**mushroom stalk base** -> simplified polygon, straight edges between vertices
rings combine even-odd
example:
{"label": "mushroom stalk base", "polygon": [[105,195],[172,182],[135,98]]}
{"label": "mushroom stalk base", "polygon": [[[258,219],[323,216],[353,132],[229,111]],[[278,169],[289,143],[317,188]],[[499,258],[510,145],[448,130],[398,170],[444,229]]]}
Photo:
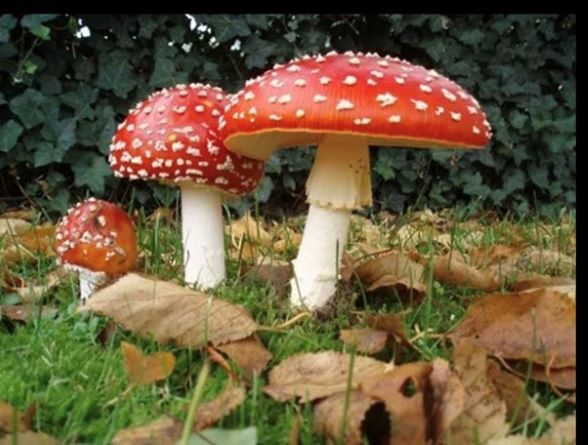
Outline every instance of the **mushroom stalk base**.
{"label": "mushroom stalk base", "polygon": [[290,301],[293,306],[304,306],[310,310],[316,310],[324,307],[335,293],[339,270],[340,259],[346,245],[351,212],[350,210],[335,210],[327,209],[311,204],[309,210],[302,241],[297,258],[293,261],[294,271],[294,277],[291,281],[291,292]]}
{"label": "mushroom stalk base", "polygon": [[372,200],[370,169],[369,148],[365,137],[337,135],[332,134],[326,136],[318,146],[312,169],[307,181],[306,186],[308,197],[308,202],[322,207],[336,209],[359,209],[365,206],[371,206]]}
{"label": "mushroom stalk base", "polygon": [[222,199],[220,193],[210,189],[186,184],[181,187],[182,213],[182,233],[184,250],[185,282],[203,289],[209,289],[216,286],[226,278],[224,247],[224,224],[222,210]]}
{"label": "mushroom stalk base", "polygon": [[96,272],[88,270],[89,269],[79,268],[80,297],[82,304],[85,304],[86,300],[95,292],[96,288],[105,282],[107,277],[105,273],[101,272]]}

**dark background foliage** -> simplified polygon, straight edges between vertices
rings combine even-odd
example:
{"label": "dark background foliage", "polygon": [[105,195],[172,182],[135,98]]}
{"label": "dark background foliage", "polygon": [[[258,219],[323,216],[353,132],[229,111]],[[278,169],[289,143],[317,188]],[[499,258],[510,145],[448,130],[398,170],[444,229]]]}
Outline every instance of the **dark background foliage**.
{"label": "dark background foliage", "polygon": [[[433,69],[455,80],[479,99],[496,134],[488,151],[371,149],[375,208],[402,211],[408,205],[439,207],[469,205],[519,213],[535,210],[545,214],[575,206],[576,147],[576,17],[572,15],[283,15],[182,15],[0,15],[0,208],[15,205],[26,199],[37,202],[49,212],[64,212],[72,201],[90,195],[129,200],[149,206],[173,204],[176,191],[153,184],[138,184],[114,179],[107,162],[108,145],[113,132],[130,107],[156,89],[184,82],[208,82],[235,93],[246,80],[274,65],[308,53],[352,50],[394,55]],[[313,160],[313,150],[283,150],[267,161],[267,174],[256,197],[271,208],[293,209],[304,203],[304,182]]]}

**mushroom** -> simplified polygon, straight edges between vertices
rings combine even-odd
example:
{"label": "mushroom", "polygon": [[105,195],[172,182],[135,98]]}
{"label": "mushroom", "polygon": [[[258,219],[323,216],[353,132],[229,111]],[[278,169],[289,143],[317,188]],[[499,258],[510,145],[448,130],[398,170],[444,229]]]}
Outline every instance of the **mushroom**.
{"label": "mushroom", "polygon": [[218,119],[227,103],[226,96],[220,88],[195,83],[188,85],[179,84],[173,88],[158,91],[136,106],[119,126],[112,139],[109,160],[115,176],[128,178],[132,180],[156,180],[167,185],[178,185],[181,191],[182,232],[184,251],[185,281],[190,284],[196,284],[205,289],[214,287],[225,279],[224,232],[222,209],[222,196],[236,197],[253,191],[263,176],[263,163],[229,152],[219,138],[217,131]]}
{"label": "mushroom", "polygon": [[56,249],[58,256],[58,262],[63,265],[65,269],[78,271],[80,283],[80,297],[83,303],[108,277],[114,277],[126,273],[135,266],[137,257],[137,244],[135,232],[135,226],[125,211],[113,204],[106,201],[90,198],[68,210],[67,215],[62,218],[56,230]]}
{"label": "mushroom", "polygon": [[229,106],[219,120],[220,135],[230,150],[263,161],[279,148],[317,144],[316,158],[306,184],[307,195],[310,206],[299,254],[294,263],[294,277],[291,283],[291,303],[313,309],[322,308],[334,293],[341,256],[346,244],[351,211],[372,204],[369,156],[369,145],[382,146],[432,148],[484,148],[490,137],[490,126],[478,102],[458,85],[438,73],[396,58],[372,54],[332,53],[294,60],[284,65],[278,65],[246,83],[245,87],[231,98]]}

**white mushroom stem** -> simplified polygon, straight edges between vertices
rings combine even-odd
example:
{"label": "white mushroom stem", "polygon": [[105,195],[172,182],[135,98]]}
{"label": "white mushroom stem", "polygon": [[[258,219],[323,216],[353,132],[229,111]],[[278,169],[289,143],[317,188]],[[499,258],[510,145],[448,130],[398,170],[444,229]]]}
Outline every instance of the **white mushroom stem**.
{"label": "white mushroom stem", "polygon": [[79,272],[80,300],[84,305],[86,301],[95,291],[95,289],[105,282],[107,277],[105,273],[92,271],[88,269],[82,268],[76,268]]}
{"label": "white mushroom stem", "polygon": [[194,284],[201,289],[209,289],[216,286],[225,279],[226,275],[224,249],[224,224],[222,210],[222,199],[220,193],[212,189],[185,183],[181,185],[182,217],[182,234],[184,250],[185,281],[190,285]]}
{"label": "white mushroom stem", "polygon": [[351,211],[371,203],[371,188],[369,162],[369,149],[365,138],[328,135],[319,146],[311,173],[306,184],[310,206],[302,241],[297,258],[293,261],[294,277],[291,281],[291,292],[290,301],[293,306],[304,306],[312,311],[323,308],[335,293],[342,254],[346,246]]}

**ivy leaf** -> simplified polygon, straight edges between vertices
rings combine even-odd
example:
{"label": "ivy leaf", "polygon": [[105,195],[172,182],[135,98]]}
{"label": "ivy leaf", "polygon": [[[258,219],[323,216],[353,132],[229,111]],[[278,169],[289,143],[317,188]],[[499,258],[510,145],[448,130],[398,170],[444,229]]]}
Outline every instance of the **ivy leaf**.
{"label": "ivy leaf", "polygon": [[11,119],[0,127],[0,151],[7,152],[11,150],[16,144],[19,138],[23,131],[23,127],[12,119]]}
{"label": "ivy leaf", "polygon": [[46,121],[41,130],[41,135],[48,141],[53,143],[56,148],[64,153],[75,143],[76,119],[74,118],[68,118],[60,120],[53,118]]}
{"label": "ivy leaf", "polygon": [[509,194],[517,190],[523,189],[525,184],[525,175],[523,171],[519,169],[510,169],[504,176],[503,188],[506,193]]}
{"label": "ivy leaf", "polygon": [[114,120],[114,112],[111,106],[107,106],[97,111],[98,117],[94,122],[86,121],[81,121],[76,131],[77,141],[80,145],[91,147],[97,147],[101,153],[108,154],[110,142],[115,130],[116,124]]}
{"label": "ivy leaf", "polygon": [[151,38],[154,31],[158,28],[159,24],[155,21],[153,17],[149,15],[142,14],[138,16],[139,30],[139,36],[147,39]]}
{"label": "ivy leaf", "polygon": [[80,119],[89,118],[93,117],[94,113],[91,106],[96,100],[98,97],[99,91],[97,88],[93,88],[86,84],[80,83],[76,89],[68,91],[60,96],[64,103],[76,111],[76,116]]}
{"label": "ivy leaf", "polygon": [[40,167],[51,164],[57,162],[61,162],[66,152],[62,147],[60,148],[57,147],[52,143],[45,141],[41,141],[36,144],[35,148],[34,157],[34,167]]}
{"label": "ivy leaf", "polygon": [[117,97],[126,98],[128,93],[135,87],[136,81],[129,62],[125,53],[119,50],[105,53],[103,51],[99,56],[99,63],[98,76],[96,80],[95,85],[106,90],[112,90]]}
{"label": "ivy leaf", "polygon": [[214,30],[214,34],[220,43],[223,43],[231,40],[237,37],[243,37],[251,35],[251,31],[245,19],[238,15],[230,15],[220,14],[218,15],[211,15],[209,21]]}
{"label": "ivy leaf", "polygon": [[0,16],[0,42],[8,42],[10,38],[10,30],[13,29],[17,22],[16,18],[9,14],[4,14]]}
{"label": "ivy leaf", "polygon": [[545,189],[549,188],[548,175],[548,169],[544,166],[540,166],[533,162],[527,169],[529,176],[531,180],[536,186],[540,188]]}
{"label": "ivy leaf", "polygon": [[276,45],[270,42],[263,40],[256,36],[252,36],[246,40],[246,49],[243,49],[247,55],[245,59],[245,65],[249,68],[262,68],[266,66],[268,57],[274,53]]}
{"label": "ivy leaf", "polygon": [[112,175],[112,171],[108,163],[103,156],[93,155],[95,156],[87,156],[71,166],[75,176],[75,185],[79,187],[82,186],[88,186],[90,190],[94,193],[100,194],[104,192],[104,182],[105,178]]}
{"label": "ivy leaf", "polygon": [[51,29],[44,25],[39,25],[31,29],[31,33],[36,36],[40,38],[42,40],[46,41],[50,40],[50,35]]}
{"label": "ivy leaf", "polygon": [[59,15],[57,14],[28,14],[23,16],[21,20],[21,25],[24,27],[32,30],[42,25],[42,24],[55,18]]}
{"label": "ivy leaf", "polygon": [[17,116],[18,116],[27,129],[29,129],[40,123],[45,122],[46,116],[41,106],[44,101],[45,97],[42,93],[34,89],[29,88],[22,94],[12,99],[9,106],[11,111]]}

